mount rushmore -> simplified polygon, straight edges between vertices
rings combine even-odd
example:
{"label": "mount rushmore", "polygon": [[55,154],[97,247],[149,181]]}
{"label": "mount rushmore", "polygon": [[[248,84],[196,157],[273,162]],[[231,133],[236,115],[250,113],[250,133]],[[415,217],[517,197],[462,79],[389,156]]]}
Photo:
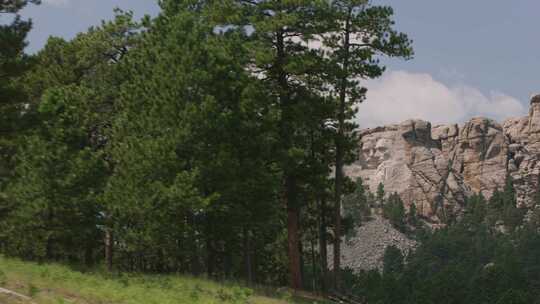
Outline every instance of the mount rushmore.
{"label": "mount rushmore", "polygon": [[531,208],[534,204],[533,197],[537,190],[540,170],[540,94],[531,98],[529,116],[508,119],[501,124],[491,119],[480,117],[473,118],[464,124],[434,125],[424,120],[410,120],[397,124],[361,130],[359,134],[358,157],[356,161],[346,168],[346,174],[353,179],[361,177],[371,191],[375,191],[380,183],[384,184],[386,192],[398,192],[407,207],[414,203],[419,213],[434,224],[441,223],[446,213],[461,210],[466,197],[475,193],[480,193],[489,198],[496,189],[502,189],[508,175],[512,177],[517,193],[518,206]]}

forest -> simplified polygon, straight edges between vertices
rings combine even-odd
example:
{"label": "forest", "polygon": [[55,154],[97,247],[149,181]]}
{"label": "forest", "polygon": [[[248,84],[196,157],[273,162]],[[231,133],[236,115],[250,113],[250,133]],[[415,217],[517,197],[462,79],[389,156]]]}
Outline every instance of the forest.
{"label": "forest", "polygon": [[[33,23],[18,16],[19,11],[34,0],[0,0],[0,17],[9,15],[13,21],[0,26],[0,254],[29,261],[62,263],[86,270],[102,266],[104,271],[153,274],[187,274],[219,280],[236,279],[251,285],[287,286],[322,293],[342,292],[375,303],[466,303],[520,303],[536,303],[540,297],[540,240],[534,220],[525,223],[523,212],[516,207],[511,181],[487,202],[481,195],[469,198],[465,214],[450,220],[447,227],[434,232],[424,227],[412,208],[405,209],[397,194],[371,193],[358,181],[347,178],[342,169],[355,160],[358,127],[354,120],[358,103],[367,102],[364,81],[382,76],[385,58],[413,59],[412,40],[396,28],[393,9],[363,0],[308,1],[244,0],[162,0],[160,15],[136,20],[131,12],[116,10],[114,20],[105,21],[70,40],[51,36],[44,48],[34,55],[25,54],[26,38]],[[341,246],[345,235],[368,219],[374,205],[381,206],[391,223],[420,241],[418,248],[407,256],[391,247],[386,250],[384,272],[355,273],[340,266]],[[493,227],[500,218],[509,228],[504,234]],[[330,249],[333,268],[328,267]]]}

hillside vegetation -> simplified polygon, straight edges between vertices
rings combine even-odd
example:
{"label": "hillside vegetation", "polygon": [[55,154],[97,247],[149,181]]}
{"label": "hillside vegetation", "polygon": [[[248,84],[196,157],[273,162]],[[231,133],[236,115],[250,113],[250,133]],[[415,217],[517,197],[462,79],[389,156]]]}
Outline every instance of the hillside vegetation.
{"label": "hillside vegetation", "polygon": [[[32,297],[32,302],[26,300],[0,293],[0,303],[5,304],[26,303],[49,304],[72,303],[97,304],[153,304],[173,304],[209,304],[214,303],[251,304],[324,303],[320,301],[295,298],[287,290],[260,290],[256,291],[231,282],[220,283],[207,280],[184,276],[166,275],[110,275],[98,272],[84,273],[73,270],[66,266],[51,264],[40,265],[7,258],[0,256],[0,286],[27,296]],[[273,297],[263,296],[272,293]]]}
{"label": "hillside vegetation", "polygon": [[[297,303],[286,289],[250,289],[234,283],[217,283],[203,278],[244,282],[249,286],[288,286],[292,290],[352,298],[371,304],[437,304],[540,303],[540,207],[540,188],[527,210],[518,203],[524,179],[508,177],[489,198],[479,194],[459,201],[459,209],[445,203],[446,182],[432,201],[425,201],[442,222],[433,222],[416,201],[410,203],[380,184],[376,192],[360,179],[353,181],[343,170],[362,156],[356,114],[358,104],[371,101],[363,84],[384,74],[384,58],[412,59],[412,41],[396,27],[393,8],[367,0],[182,0],[161,0],[159,15],[136,20],[131,12],[116,10],[114,18],[80,33],[70,40],[52,36],[37,54],[25,54],[26,36],[33,24],[18,15],[26,4],[40,4],[40,0],[0,0],[0,64],[0,255],[0,286],[30,297],[35,303],[132,304],[232,303],[236,304]],[[418,244],[405,256],[398,247],[384,246],[383,258],[366,264],[382,265],[382,271],[355,272],[344,267],[342,246],[374,215],[382,214],[395,228]],[[507,148],[486,149],[490,136],[475,137],[482,164],[490,162],[489,156]],[[372,166],[373,171],[408,179],[409,173]],[[440,164],[435,157],[422,153],[405,153],[425,163]],[[409,138],[430,137],[426,123],[422,133],[413,124]],[[24,302],[3,294],[0,303]],[[527,171],[536,172],[538,158],[532,158]],[[451,164],[442,178],[435,180],[449,180]],[[459,171],[468,176],[465,163]],[[478,166],[488,176],[494,172]],[[366,259],[365,255],[355,254],[354,259]],[[459,141],[460,150],[469,144]],[[515,160],[523,159],[516,150]]]}
{"label": "hillside vegetation", "polygon": [[[109,272],[201,275],[239,280],[256,284],[322,291],[340,289],[340,272],[329,273],[327,249],[332,244],[335,269],[340,269],[341,243],[348,224],[340,213],[343,199],[352,193],[354,182],[343,175],[343,167],[353,162],[358,138],[354,119],[356,106],[367,98],[360,80],[380,77],[385,69],[381,59],[389,57],[409,59],[413,56],[412,41],[395,26],[393,8],[362,0],[323,1],[159,0],[160,14],[137,20],[131,12],[116,10],[114,17],[67,40],[52,36],[37,54],[24,54],[26,35],[33,25],[17,15],[26,4],[39,4],[38,0],[0,0],[0,11],[18,22],[0,28],[0,240],[0,253],[21,259],[93,267],[105,265]],[[315,37],[320,37],[320,49],[308,47]]]}

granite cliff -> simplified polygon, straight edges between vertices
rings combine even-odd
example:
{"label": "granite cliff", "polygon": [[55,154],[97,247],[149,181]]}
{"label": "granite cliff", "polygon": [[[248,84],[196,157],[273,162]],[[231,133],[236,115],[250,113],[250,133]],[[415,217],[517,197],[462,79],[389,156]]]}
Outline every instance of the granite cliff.
{"label": "granite cliff", "polygon": [[378,184],[382,182],[387,192],[398,192],[407,207],[415,203],[419,213],[434,225],[442,223],[447,215],[460,211],[466,197],[475,193],[481,193],[489,198],[496,189],[503,187],[507,174],[513,178],[518,196],[518,205],[531,208],[533,204],[533,196],[538,186],[540,167],[540,95],[532,97],[529,116],[508,119],[501,124],[491,119],[478,117],[460,125],[456,124],[432,126],[429,122],[421,120],[409,120],[399,124],[368,129],[360,131],[358,158],[356,162],[346,168],[346,174],[353,178],[361,177],[372,191],[376,191]]}

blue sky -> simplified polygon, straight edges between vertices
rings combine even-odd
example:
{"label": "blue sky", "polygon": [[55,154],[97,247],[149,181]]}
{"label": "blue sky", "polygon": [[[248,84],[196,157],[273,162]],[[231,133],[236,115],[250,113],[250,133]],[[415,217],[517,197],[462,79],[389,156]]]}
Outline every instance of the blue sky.
{"label": "blue sky", "polygon": [[[359,122],[364,127],[396,122],[409,118],[419,118],[441,123],[464,121],[473,116],[486,116],[500,120],[512,116],[524,115],[527,111],[529,96],[540,89],[540,83],[537,76],[540,70],[540,39],[537,14],[540,9],[540,0],[495,1],[491,0],[456,0],[452,1],[430,0],[372,0],[376,4],[386,4],[394,7],[398,29],[407,33],[414,40],[415,58],[409,61],[383,60],[388,66],[388,72],[380,79],[364,83],[370,90],[367,103],[360,106]],[[111,19],[114,6],[134,11],[137,16],[158,14],[159,9],[154,0],[44,0],[41,6],[29,6],[22,14],[33,19],[35,27],[29,37],[29,52],[34,52],[44,45],[49,35],[71,38],[77,33],[97,24],[103,19]]]}
{"label": "blue sky", "polygon": [[138,18],[146,14],[155,15],[160,11],[156,1],[152,0],[42,0],[42,5],[37,6],[29,5],[23,10],[22,15],[33,20],[34,27],[29,36],[29,46],[27,51],[32,53],[38,50],[44,46],[49,36],[58,36],[68,38],[72,38],[78,33],[87,29],[93,25],[99,25],[102,20],[112,19],[114,15],[113,12],[115,6],[125,10],[132,10]]}
{"label": "blue sky", "polygon": [[374,2],[388,4],[394,7],[398,27],[413,37],[416,54],[415,60],[405,63],[392,63],[392,68],[418,72],[429,72],[441,80],[449,83],[464,82],[487,91],[492,90],[499,90],[526,101],[535,90],[540,90],[540,85],[538,76],[540,65],[540,34],[538,23],[538,13],[540,9],[540,0],[515,0],[511,1],[475,0],[432,1],[420,0],[377,0]]}

